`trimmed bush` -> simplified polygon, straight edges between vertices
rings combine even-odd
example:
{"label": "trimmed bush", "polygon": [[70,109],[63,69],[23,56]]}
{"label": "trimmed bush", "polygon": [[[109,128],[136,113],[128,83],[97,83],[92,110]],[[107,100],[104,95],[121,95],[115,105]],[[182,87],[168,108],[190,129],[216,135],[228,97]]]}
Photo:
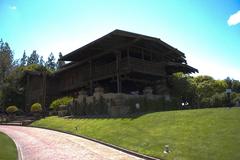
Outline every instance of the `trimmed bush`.
{"label": "trimmed bush", "polygon": [[63,105],[68,106],[73,100],[73,98],[71,97],[62,97],[64,98],[60,98],[55,100],[50,104],[50,108],[54,110],[57,110],[60,105]]}
{"label": "trimmed bush", "polygon": [[42,112],[42,107],[40,103],[34,103],[31,107],[31,112]]}
{"label": "trimmed bush", "polygon": [[10,114],[12,113],[16,113],[18,110],[19,109],[15,106],[9,106],[8,108],[7,106],[6,112]]}

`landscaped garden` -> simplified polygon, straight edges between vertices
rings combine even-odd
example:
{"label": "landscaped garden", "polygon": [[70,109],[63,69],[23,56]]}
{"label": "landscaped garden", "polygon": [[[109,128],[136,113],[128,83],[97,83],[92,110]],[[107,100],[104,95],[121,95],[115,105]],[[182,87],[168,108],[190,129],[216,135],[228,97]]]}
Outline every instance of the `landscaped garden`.
{"label": "landscaped garden", "polygon": [[[197,109],[191,110],[172,111],[151,113],[133,118],[112,118],[108,119],[104,118],[99,118],[91,119],[85,118],[79,119],[65,118],[61,118],[54,116],[42,119],[33,123],[31,126],[45,127],[87,136],[93,138],[141,153],[152,156],[165,159],[174,159],[178,160],[182,159],[187,160],[191,160],[195,159],[202,160],[208,159],[215,160],[223,160],[228,159],[235,160],[240,159],[240,154],[239,150],[240,142],[240,108],[235,107],[230,109],[226,108]],[[169,145],[170,153],[164,153],[164,145]]]}
{"label": "landscaped garden", "polygon": [[14,142],[6,135],[0,132],[0,147],[1,145],[0,152],[0,160],[16,160],[17,158],[17,150]]}

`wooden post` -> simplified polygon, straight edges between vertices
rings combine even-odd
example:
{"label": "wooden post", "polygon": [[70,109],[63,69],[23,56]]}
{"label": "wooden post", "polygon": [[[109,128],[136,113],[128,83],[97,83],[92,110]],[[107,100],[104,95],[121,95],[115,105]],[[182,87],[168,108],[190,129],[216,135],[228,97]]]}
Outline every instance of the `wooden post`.
{"label": "wooden post", "polygon": [[120,52],[118,51],[116,51],[116,70],[117,84],[117,93],[121,93],[121,83],[119,71],[119,66],[120,56]]}
{"label": "wooden post", "polygon": [[27,75],[27,82],[25,94],[25,109],[24,107],[25,111],[24,109],[25,112],[30,111],[28,110],[29,104],[29,96],[30,96],[29,92],[30,88],[30,83],[29,85],[30,81],[30,78],[28,74]]}
{"label": "wooden post", "polygon": [[143,49],[141,47],[141,54],[143,62],[143,69],[145,72],[145,66],[144,53]]}
{"label": "wooden post", "polygon": [[89,60],[90,68],[90,74],[89,72],[90,76],[89,75],[90,79],[90,95],[94,94],[93,93],[93,82],[92,78],[93,78],[92,70],[93,68],[92,63],[92,59]]}
{"label": "wooden post", "polygon": [[151,55],[150,59],[151,63],[153,60],[153,54],[154,53],[150,52],[150,57]]}
{"label": "wooden post", "polygon": [[141,49],[141,55],[143,61],[144,59],[144,53],[142,47]]}
{"label": "wooden post", "polygon": [[127,49],[127,58],[128,64],[128,68],[130,68],[130,61],[129,50],[129,46]]}
{"label": "wooden post", "polygon": [[43,99],[42,104],[43,102],[42,106],[43,104],[42,108],[43,106],[43,111],[46,111],[45,104],[46,106],[46,73],[43,72]]}

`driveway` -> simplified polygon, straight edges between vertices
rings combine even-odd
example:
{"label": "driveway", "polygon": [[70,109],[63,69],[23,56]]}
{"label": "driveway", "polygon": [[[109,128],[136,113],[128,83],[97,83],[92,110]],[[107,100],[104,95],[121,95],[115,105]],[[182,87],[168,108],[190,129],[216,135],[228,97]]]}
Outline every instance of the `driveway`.
{"label": "driveway", "polygon": [[0,131],[5,133],[11,137],[15,142],[20,152],[20,156],[22,160],[140,160],[141,158],[136,157],[106,146],[83,138],[63,133],[49,130],[36,128],[16,126],[8,126],[0,125]]}

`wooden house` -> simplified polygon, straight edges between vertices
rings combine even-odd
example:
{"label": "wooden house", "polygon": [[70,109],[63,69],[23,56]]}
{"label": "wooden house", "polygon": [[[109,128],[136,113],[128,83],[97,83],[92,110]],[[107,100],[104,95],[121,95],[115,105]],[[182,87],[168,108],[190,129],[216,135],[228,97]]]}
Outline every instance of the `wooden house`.
{"label": "wooden house", "polygon": [[168,77],[176,72],[191,73],[198,72],[198,70],[188,65],[187,64],[185,54],[157,38],[152,37],[119,30],[115,30],[110,33],[64,56],[60,60],[69,62],[53,74],[49,76],[42,74],[27,74],[28,79],[26,85],[26,106],[28,106],[35,102],[39,102],[44,105],[48,105],[55,98],[67,95],[73,95],[83,89],[87,91],[88,95],[92,95],[95,87],[100,86],[104,88],[105,92],[122,93],[137,93],[141,94],[144,88],[148,86],[152,87],[154,94],[166,94],[168,91]]}

